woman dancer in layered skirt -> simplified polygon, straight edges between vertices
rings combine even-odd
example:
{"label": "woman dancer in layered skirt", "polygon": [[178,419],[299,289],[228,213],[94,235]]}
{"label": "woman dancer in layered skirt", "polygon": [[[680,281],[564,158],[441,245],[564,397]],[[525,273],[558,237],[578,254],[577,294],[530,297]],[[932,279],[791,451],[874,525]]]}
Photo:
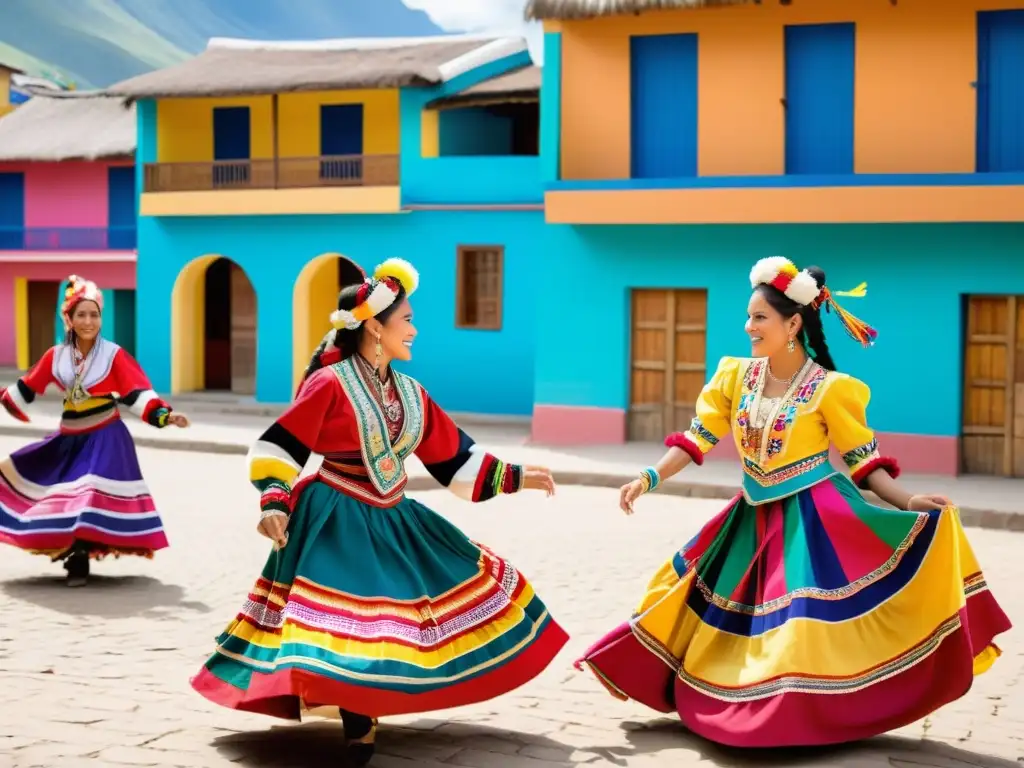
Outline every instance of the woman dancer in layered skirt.
{"label": "woman dancer in layered skirt", "polygon": [[[330,708],[343,719],[350,760],[362,765],[372,757],[377,717],[447,708],[491,699],[532,679],[549,664],[568,639],[524,577],[507,560],[469,539],[448,521],[402,493],[408,479],[403,464],[414,452],[437,481],[459,496],[474,503],[526,489],[555,491],[548,470],[505,463],[479,448],[412,379],[391,369],[391,360],[408,360],[415,332],[408,298],[417,287],[418,275],[407,262],[393,258],[378,267],[371,279],[341,291],[332,330],[315,354],[295,402],[261,437],[249,453],[250,479],[262,493],[260,531],[276,545],[240,613],[217,640],[217,650],[192,682],[198,693],[227,707],[296,720],[304,710]],[[319,472],[293,485],[313,451],[325,457]]]}
{"label": "woman dancer in layered skirt", "polygon": [[91,558],[128,554],[148,557],[168,545],[162,523],[143,479],[131,435],[120,419],[118,403],[125,403],[133,413],[154,427],[187,426],[189,421],[157,396],[138,364],[124,349],[100,336],[103,296],[93,283],[71,275],[62,306],[67,342],[48,350],[33,368],[13,385],[0,390],[0,403],[12,417],[27,422],[34,399],[52,385],[65,392],[59,432],[20,450],[0,462],[0,542],[63,561],[70,587],[86,584]]}
{"label": "woman dancer in layered skirt", "polygon": [[[677,712],[685,725],[697,734],[725,745],[757,747],[830,744],[867,738],[911,723],[965,694],[1000,653],[993,640],[1012,626],[990,592],[955,509],[944,497],[911,495],[897,485],[897,462],[881,455],[865,417],[870,392],[864,383],[836,371],[824,339],[819,308],[833,309],[852,336],[869,345],[876,333],[840,308],[825,285],[825,274],[816,268],[799,271],[786,258],[772,257],[754,266],[746,329],[753,345],[751,359],[724,358],[698,400],[697,415],[687,432],[668,436],[666,456],[622,489],[621,504],[629,514],[636,499],[691,463],[701,464],[706,453],[732,433],[744,468],[743,491],[655,574],[633,618],[596,643],[577,664],[586,664],[616,697],[633,699],[662,712]],[[853,479],[835,471],[829,463],[829,441],[842,453]],[[856,486],[872,491],[897,510],[872,506]]]}

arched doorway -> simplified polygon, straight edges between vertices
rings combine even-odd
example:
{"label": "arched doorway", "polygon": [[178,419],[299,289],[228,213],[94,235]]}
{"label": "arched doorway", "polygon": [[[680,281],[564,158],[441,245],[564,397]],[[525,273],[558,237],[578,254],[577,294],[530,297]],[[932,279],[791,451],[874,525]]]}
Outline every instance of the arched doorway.
{"label": "arched doorway", "polygon": [[257,303],[255,291],[243,269],[229,258],[211,254],[192,261],[177,277],[172,298],[172,392],[202,391],[222,391],[240,395],[255,395],[256,369]]}
{"label": "arched doorway", "polygon": [[329,329],[329,315],[336,309],[338,293],[342,287],[362,282],[365,278],[365,273],[354,261],[335,253],[321,255],[306,264],[296,281],[293,294],[293,376],[296,386],[308,364],[311,355]]}

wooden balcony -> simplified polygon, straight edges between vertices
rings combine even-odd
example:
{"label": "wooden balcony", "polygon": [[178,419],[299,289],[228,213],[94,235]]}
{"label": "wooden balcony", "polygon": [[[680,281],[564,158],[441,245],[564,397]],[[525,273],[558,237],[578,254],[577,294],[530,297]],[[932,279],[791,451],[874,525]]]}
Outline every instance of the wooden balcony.
{"label": "wooden balcony", "polygon": [[356,155],[352,156],[331,156],[199,162],[147,163],[144,168],[144,193],[297,189],[352,187],[397,187],[399,183],[399,155]]}

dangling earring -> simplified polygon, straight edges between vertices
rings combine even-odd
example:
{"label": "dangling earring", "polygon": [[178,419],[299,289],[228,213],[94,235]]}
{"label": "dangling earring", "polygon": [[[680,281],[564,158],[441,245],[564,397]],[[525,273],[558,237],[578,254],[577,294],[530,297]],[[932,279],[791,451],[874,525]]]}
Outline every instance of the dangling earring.
{"label": "dangling earring", "polygon": [[382,349],[381,338],[380,334],[376,334],[375,358],[375,362],[374,366],[378,371],[380,367],[380,362],[382,355],[383,350]]}
{"label": "dangling earring", "polygon": [[787,345],[788,352],[793,353],[795,350],[795,340],[792,338],[790,338]]}

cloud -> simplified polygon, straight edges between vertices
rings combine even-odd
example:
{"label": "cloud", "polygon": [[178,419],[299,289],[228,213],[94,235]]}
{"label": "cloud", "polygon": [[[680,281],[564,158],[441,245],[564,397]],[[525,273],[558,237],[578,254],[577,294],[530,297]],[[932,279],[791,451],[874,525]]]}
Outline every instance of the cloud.
{"label": "cloud", "polygon": [[536,62],[541,63],[543,58],[543,32],[540,23],[524,21],[523,14],[525,0],[402,0],[407,7],[425,11],[432,21],[447,32],[488,33],[524,36],[529,42],[531,54]]}

